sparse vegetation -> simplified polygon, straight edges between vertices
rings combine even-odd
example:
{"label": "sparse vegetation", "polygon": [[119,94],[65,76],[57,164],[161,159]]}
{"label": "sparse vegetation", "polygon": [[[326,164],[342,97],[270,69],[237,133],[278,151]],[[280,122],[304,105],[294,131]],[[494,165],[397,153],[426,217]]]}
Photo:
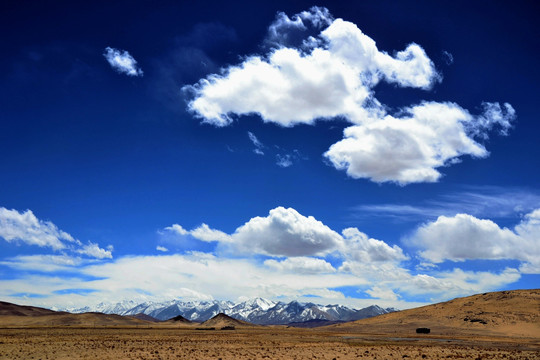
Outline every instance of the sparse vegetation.
{"label": "sparse vegetation", "polygon": [[109,328],[105,327],[99,328],[48,328],[0,329],[0,359],[138,359],[219,359],[226,360],[257,359],[321,359],[325,360],[380,359],[534,359],[540,358],[540,345],[529,342],[501,342],[497,339],[440,341],[442,339],[410,340],[403,339],[396,341],[386,337],[360,335],[352,339],[345,340],[346,334],[318,330],[277,327],[236,328],[236,331],[207,331],[199,332],[192,328]]}
{"label": "sparse vegetation", "polygon": [[[0,359],[220,359],[224,360],[261,359],[312,359],[335,360],[372,359],[540,359],[538,302],[540,289],[505,293],[492,293],[456,300],[427,307],[383,315],[377,318],[313,329],[288,328],[284,326],[256,326],[219,314],[204,324],[184,323],[180,321],[150,322],[138,319],[92,313],[75,315],[71,314],[50,314],[38,308],[24,308],[26,315],[12,315],[22,310],[11,304],[6,306],[0,318]],[[419,325],[428,325],[431,336],[422,337],[414,335],[415,329],[420,330]],[[477,297],[483,297],[482,301],[474,304]],[[477,319],[485,320],[486,324],[480,323]],[[464,303],[470,304],[462,311]]]}

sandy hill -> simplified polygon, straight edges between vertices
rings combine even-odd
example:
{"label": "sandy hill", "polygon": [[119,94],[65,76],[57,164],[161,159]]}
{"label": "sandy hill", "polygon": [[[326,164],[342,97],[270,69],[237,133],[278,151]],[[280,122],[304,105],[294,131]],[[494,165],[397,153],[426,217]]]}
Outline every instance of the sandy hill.
{"label": "sandy hill", "polygon": [[235,319],[225,314],[220,313],[199,325],[205,327],[212,327],[216,328],[229,327],[237,327],[256,326],[256,325],[243,321]]}
{"label": "sandy hill", "polygon": [[150,324],[150,322],[131,317],[125,317],[117,315],[110,315],[99,313],[92,313],[74,314],[63,312],[58,312],[51,310],[37,307],[25,306],[4,302],[0,302],[0,326],[133,326]]}
{"label": "sandy hill", "polygon": [[524,290],[493,292],[456,299],[446,302],[382,315],[375,317],[333,326],[327,328],[337,331],[356,332],[375,334],[383,334],[416,335],[416,328],[423,327],[430,328],[433,335],[456,336],[485,336],[524,337],[540,339],[540,289]]}

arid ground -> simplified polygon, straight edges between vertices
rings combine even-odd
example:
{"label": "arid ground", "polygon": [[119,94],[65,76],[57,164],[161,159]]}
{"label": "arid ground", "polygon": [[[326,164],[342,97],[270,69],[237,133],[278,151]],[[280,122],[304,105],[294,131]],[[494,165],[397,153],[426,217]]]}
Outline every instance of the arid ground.
{"label": "arid ground", "polygon": [[540,359],[540,345],[529,339],[521,341],[483,338],[479,339],[448,339],[436,337],[391,338],[393,337],[331,332],[319,329],[258,328],[230,330],[197,330],[190,328],[113,328],[109,327],[97,328],[43,328],[0,329],[0,359],[224,359],[356,359],[360,358],[371,359]]}
{"label": "arid ground", "polygon": [[[222,314],[202,324],[192,324],[180,321],[154,323],[130,317],[92,313],[80,314],[56,313],[48,310],[5,303],[0,303],[0,359],[237,359],[495,359],[540,359],[540,290],[527,290],[488,293],[343,324],[311,329],[302,329],[283,326],[257,326],[235,320]],[[430,327],[430,334],[415,334],[418,327]]]}

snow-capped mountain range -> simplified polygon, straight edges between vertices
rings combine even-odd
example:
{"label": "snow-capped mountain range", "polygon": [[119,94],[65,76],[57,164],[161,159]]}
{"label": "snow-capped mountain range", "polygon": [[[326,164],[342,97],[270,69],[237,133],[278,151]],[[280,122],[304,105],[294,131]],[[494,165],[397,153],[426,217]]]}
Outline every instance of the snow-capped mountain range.
{"label": "snow-capped mountain range", "polygon": [[257,298],[238,303],[234,303],[230,301],[187,301],[173,300],[165,302],[149,302],[139,303],[129,300],[113,304],[101,303],[95,306],[75,309],[62,309],[73,313],[98,312],[107,314],[130,315],[145,314],[160,320],[167,320],[179,315],[192,321],[200,322],[205,321],[220,313],[224,313],[237,319],[263,325],[269,325],[299,323],[311,320],[346,321],[351,321],[383,314],[397,310],[393,308],[384,308],[374,305],[361,309],[354,309],[339,305],[320,305],[312,303],[302,303],[295,301],[287,303],[273,301],[261,298]]}

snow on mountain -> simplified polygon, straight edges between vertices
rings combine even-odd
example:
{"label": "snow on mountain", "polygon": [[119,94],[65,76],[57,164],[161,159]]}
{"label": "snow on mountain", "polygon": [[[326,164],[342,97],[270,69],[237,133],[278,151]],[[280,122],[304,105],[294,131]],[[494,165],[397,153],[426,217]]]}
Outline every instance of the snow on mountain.
{"label": "snow on mountain", "polygon": [[258,323],[256,319],[265,315],[269,309],[273,308],[277,303],[266,299],[260,298],[255,298],[235,305],[228,314],[232,317],[246,321],[254,323]]}
{"label": "snow on mountain", "polygon": [[286,303],[273,301],[261,298],[255,298],[236,304],[229,301],[192,301],[186,302],[178,300],[174,300],[163,302],[151,302],[137,303],[131,300],[124,301],[114,304],[101,303],[95,306],[76,309],[63,309],[74,313],[91,312],[100,312],[108,314],[130,315],[145,314],[160,320],[167,320],[176,316],[180,315],[189,320],[199,322],[205,321],[220,313],[226,314],[237,319],[257,324],[266,325],[297,323],[313,320],[342,321],[351,321],[397,311],[392,308],[385,309],[375,305],[360,309],[353,309],[340,305],[320,305],[312,303],[301,303],[297,301]]}
{"label": "snow on mountain", "polygon": [[94,306],[86,306],[82,308],[72,309],[63,309],[64,311],[68,311],[73,313],[96,312],[108,314],[119,314],[124,315],[125,312],[128,311],[139,304],[132,300],[125,300],[120,302],[112,304],[110,303],[100,303]]}

